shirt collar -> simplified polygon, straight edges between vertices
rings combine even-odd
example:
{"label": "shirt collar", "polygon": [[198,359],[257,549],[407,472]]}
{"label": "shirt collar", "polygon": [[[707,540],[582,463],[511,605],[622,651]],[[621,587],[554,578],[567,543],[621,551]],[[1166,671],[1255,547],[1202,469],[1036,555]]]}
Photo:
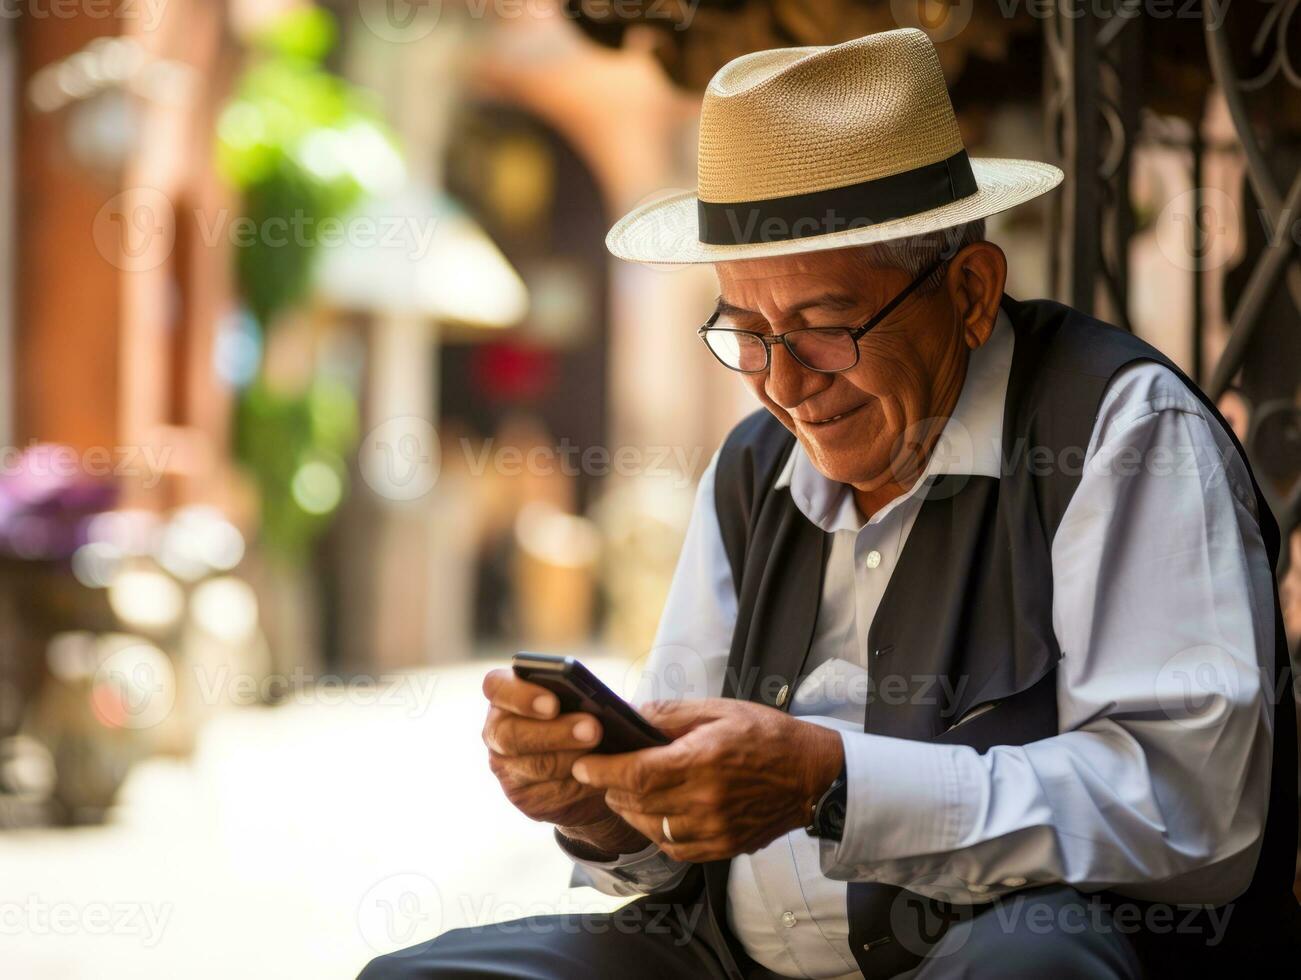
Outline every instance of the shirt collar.
{"label": "shirt collar", "polygon": [[[874,515],[868,524],[877,524],[933,477],[964,474],[999,478],[1001,471],[1001,441],[1005,400],[1014,344],[1014,331],[1006,312],[1000,307],[990,339],[970,355],[966,376],[960,395],[922,474],[912,488]],[[808,519],[825,531],[859,528],[862,524],[847,485],[829,479],[818,472],[798,441],[776,481],[775,489],[789,488],[795,504]]]}

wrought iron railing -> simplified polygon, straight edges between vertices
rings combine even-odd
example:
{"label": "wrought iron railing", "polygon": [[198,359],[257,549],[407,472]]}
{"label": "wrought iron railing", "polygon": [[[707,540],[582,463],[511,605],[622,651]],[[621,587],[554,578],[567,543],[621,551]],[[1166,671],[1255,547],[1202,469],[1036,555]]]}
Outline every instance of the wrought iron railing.
{"label": "wrought iron railing", "polygon": [[[1289,539],[1301,520],[1301,418],[1295,395],[1301,376],[1301,361],[1291,366],[1283,384],[1261,385],[1239,380],[1245,366],[1278,356],[1262,336],[1262,324],[1281,291],[1290,299],[1288,310],[1301,330],[1301,262],[1295,228],[1301,214],[1301,172],[1280,181],[1268,125],[1248,112],[1248,97],[1272,84],[1289,84],[1301,91],[1301,74],[1288,58],[1288,28],[1301,28],[1301,19],[1294,19],[1301,0],[1278,0],[1270,7],[1247,7],[1217,0],[1200,11],[1211,77],[1228,109],[1258,212],[1243,206],[1234,212],[1271,230],[1267,243],[1234,274],[1246,280],[1229,314],[1227,342],[1213,365],[1204,365],[1203,262],[1187,262],[1193,304],[1191,373],[1214,400],[1234,391],[1245,403],[1248,416],[1245,446],[1283,534],[1279,575],[1289,570]],[[1053,292],[1068,303],[1130,328],[1128,258],[1134,222],[1129,183],[1133,147],[1140,140],[1145,100],[1142,84],[1145,35],[1161,28],[1134,0],[1100,0],[1086,5],[1060,4],[1045,25],[1045,108],[1049,139],[1067,176],[1062,193],[1055,198],[1049,266]],[[1222,230],[1201,221],[1203,185],[1201,119],[1193,119],[1186,146],[1192,163],[1192,257],[1207,254],[1207,237]],[[1244,79],[1235,68],[1231,38],[1254,29],[1250,52],[1266,69]]]}

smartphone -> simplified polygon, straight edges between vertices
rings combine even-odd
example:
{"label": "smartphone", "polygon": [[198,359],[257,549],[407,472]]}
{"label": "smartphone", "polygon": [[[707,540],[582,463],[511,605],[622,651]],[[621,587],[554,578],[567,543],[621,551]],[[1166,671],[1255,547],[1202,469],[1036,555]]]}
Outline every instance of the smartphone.
{"label": "smartphone", "polygon": [[584,712],[594,715],[602,726],[602,739],[593,752],[604,754],[620,753],[669,744],[671,740],[648,722],[629,704],[600,681],[580,662],[573,657],[521,652],[513,657],[512,666],[517,677],[547,689],[558,696],[561,713]]}

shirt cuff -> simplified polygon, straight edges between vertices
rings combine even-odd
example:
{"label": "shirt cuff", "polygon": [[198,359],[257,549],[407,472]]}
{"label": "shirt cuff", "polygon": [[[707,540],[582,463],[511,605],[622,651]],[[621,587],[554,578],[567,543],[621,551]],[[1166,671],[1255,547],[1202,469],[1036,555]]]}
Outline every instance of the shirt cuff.
{"label": "shirt cuff", "polygon": [[570,885],[587,885],[608,893],[619,895],[650,892],[670,887],[679,881],[689,864],[672,860],[653,843],[638,852],[619,855],[612,861],[595,861],[578,856],[557,828],[554,833],[557,844],[575,864],[575,871]]}
{"label": "shirt cuff", "polygon": [[872,881],[875,866],[911,857],[927,858],[956,849],[974,826],[985,793],[982,781],[970,764],[980,765],[978,756],[970,747],[945,745],[852,732],[841,731],[847,778],[846,820],[841,841],[822,840],[820,850],[823,874],[837,880]]}

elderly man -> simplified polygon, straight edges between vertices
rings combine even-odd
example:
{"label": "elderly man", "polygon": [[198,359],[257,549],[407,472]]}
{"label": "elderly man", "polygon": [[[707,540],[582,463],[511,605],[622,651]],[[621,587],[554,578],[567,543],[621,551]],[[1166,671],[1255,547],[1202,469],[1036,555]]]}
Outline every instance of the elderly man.
{"label": "elderly man", "polygon": [[701,119],[699,192],[654,203],[622,219],[607,239],[615,255],[645,262],[715,262],[722,296],[700,333],[710,352],[747,384],[764,408],[735,428],[705,473],[646,679],[647,716],[674,739],[668,746],[619,755],[592,755],[601,731],[591,715],[559,715],[555,697],[498,669],[487,676],[489,761],[512,804],[551,824],[584,879],[615,895],[644,895],[608,916],[547,916],[463,930],[374,961],[364,977],[1121,977],[1190,975],[1295,943],[1295,903],[1290,892],[1296,836],[1294,706],[1273,574],[1279,535],[1237,442],[1212,403],[1161,353],[1131,336],[1052,302],[1017,302],[1005,295],[1006,257],[984,234],[984,217],[1051,190],[1062,174],[1044,163],[967,158],[932,45],[920,31],[892,31],[837,46],[759,52],[727,64],[708,86]]}

